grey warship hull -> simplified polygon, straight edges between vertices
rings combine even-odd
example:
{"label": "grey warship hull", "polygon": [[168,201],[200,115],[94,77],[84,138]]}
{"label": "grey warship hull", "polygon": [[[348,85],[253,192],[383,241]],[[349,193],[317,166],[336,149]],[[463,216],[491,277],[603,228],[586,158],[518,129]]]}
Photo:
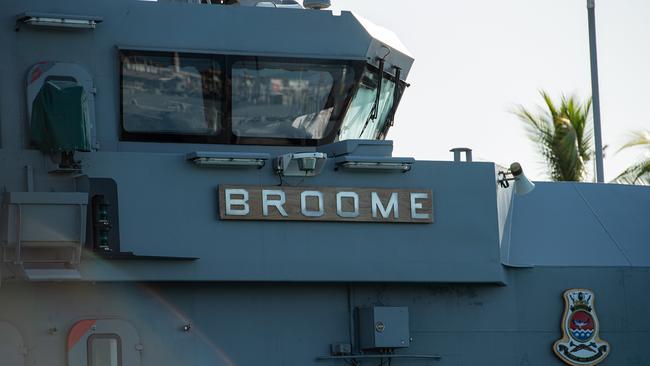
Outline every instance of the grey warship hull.
{"label": "grey warship hull", "polygon": [[[326,11],[221,5],[127,1],[28,0],[0,4],[0,81],[0,185],[3,189],[0,229],[0,364],[9,366],[296,365],[562,365],[648,365],[650,256],[650,191],[646,187],[572,183],[537,183],[534,191],[522,197],[496,183],[503,168],[492,163],[465,161],[420,161],[392,156],[392,142],[384,140],[414,59],[380,29],[346,11],[338,16]],[[84,125],[85,148],[75,148],[72,165],[55,151],[39,148],[35,132],[39,113],[50,111],[40,84],[51,85],[54,95],[71,81],[82,88],[84,106],[76,115]]]}

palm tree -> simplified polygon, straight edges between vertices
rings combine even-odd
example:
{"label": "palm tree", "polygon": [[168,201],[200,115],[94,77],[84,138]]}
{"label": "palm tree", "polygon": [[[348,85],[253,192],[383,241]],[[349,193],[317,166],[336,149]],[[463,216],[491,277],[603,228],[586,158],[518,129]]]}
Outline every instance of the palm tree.
{"label": "palm tree", "polygon": [[587,178],[589,165],[587,163],[591,158],[593,154],[591,142],[592,138],[592,131],[587,126],[591,116],[591,97],[582,102],[575,96],[562,96],[559,105],[552,100],[548,93],[542,90],[540,93],[545,103],[544,109],[540,107],[538,113],[534,113],[520,105],[513,113],[526,124],[530,139],[537,144],[544,159],[548,165],[550,178],[555,181],[581,181]]}
{"label": "palm tree", "polygon": [[632,138],[617,151],[629,148],[636,147],[644,148],[648,154],[644,159],[624,170],[614,181],[620,183],[633,184],[650,185],[650,131],[637,131],[632,134]]}

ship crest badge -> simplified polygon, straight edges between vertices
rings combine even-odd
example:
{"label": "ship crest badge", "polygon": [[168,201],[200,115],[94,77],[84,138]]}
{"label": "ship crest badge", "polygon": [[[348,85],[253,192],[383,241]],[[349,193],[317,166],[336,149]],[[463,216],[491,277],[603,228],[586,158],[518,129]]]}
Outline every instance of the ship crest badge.
{"label": "ship crest badge", "polygon": [[599,338],[599,324],[594,307],[594,295],[592,291],[585,289],[570,289],[564,292],[564,296],[565,308],[561,324],[563,333],[563,337],[554,343],[553,350],[558,357],[567,364],[574,366],[591,366],[596,365],[603,361],[609,354],[610,350],[609,344]]}

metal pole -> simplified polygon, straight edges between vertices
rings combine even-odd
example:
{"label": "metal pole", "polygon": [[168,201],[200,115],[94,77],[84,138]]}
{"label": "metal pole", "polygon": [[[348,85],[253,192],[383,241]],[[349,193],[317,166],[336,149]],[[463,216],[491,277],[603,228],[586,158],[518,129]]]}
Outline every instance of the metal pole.
{"label": "metal pole", "polygon": [[596,39],[595,18],[595,0],[587,0],[589,35],[590,52],[591,76],[593,109],[594,129],[595,149],[596,171],[597,183],[604,183],[603,154],[601,127],[599,91],[598,77]]}

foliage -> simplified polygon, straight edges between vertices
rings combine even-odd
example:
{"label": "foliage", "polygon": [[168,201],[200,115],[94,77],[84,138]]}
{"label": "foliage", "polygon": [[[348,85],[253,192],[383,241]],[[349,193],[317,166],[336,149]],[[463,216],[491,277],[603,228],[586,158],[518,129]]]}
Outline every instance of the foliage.
{"label": "foliage", "polygon": [[629,141],[618,150],[619,151],[630,148],[637,147],[643,148],[647,152],[646,157],[639,162],[634,164],[623,171],[614,181],[620,183],[631,184],[650,185],[650,131],[638,131],[633,133]]}
{"label": "foliage", "polygon": [[530,139],[537,144],[544,159],[548,166],[550,178],[555,181],[581,181],[586,179],[589,171],[587,163],[591,158],[593,154],[591,142],[592,138],[592,131],[587,126],[591,116],[591,97],[582,102],[575,96],[562,96],[559,105],[553,101],[547,92],[539,91],[545,103],[544,107],[539,107],[538,113],[534,113],[520,105],[513,113],[526,124]]}

